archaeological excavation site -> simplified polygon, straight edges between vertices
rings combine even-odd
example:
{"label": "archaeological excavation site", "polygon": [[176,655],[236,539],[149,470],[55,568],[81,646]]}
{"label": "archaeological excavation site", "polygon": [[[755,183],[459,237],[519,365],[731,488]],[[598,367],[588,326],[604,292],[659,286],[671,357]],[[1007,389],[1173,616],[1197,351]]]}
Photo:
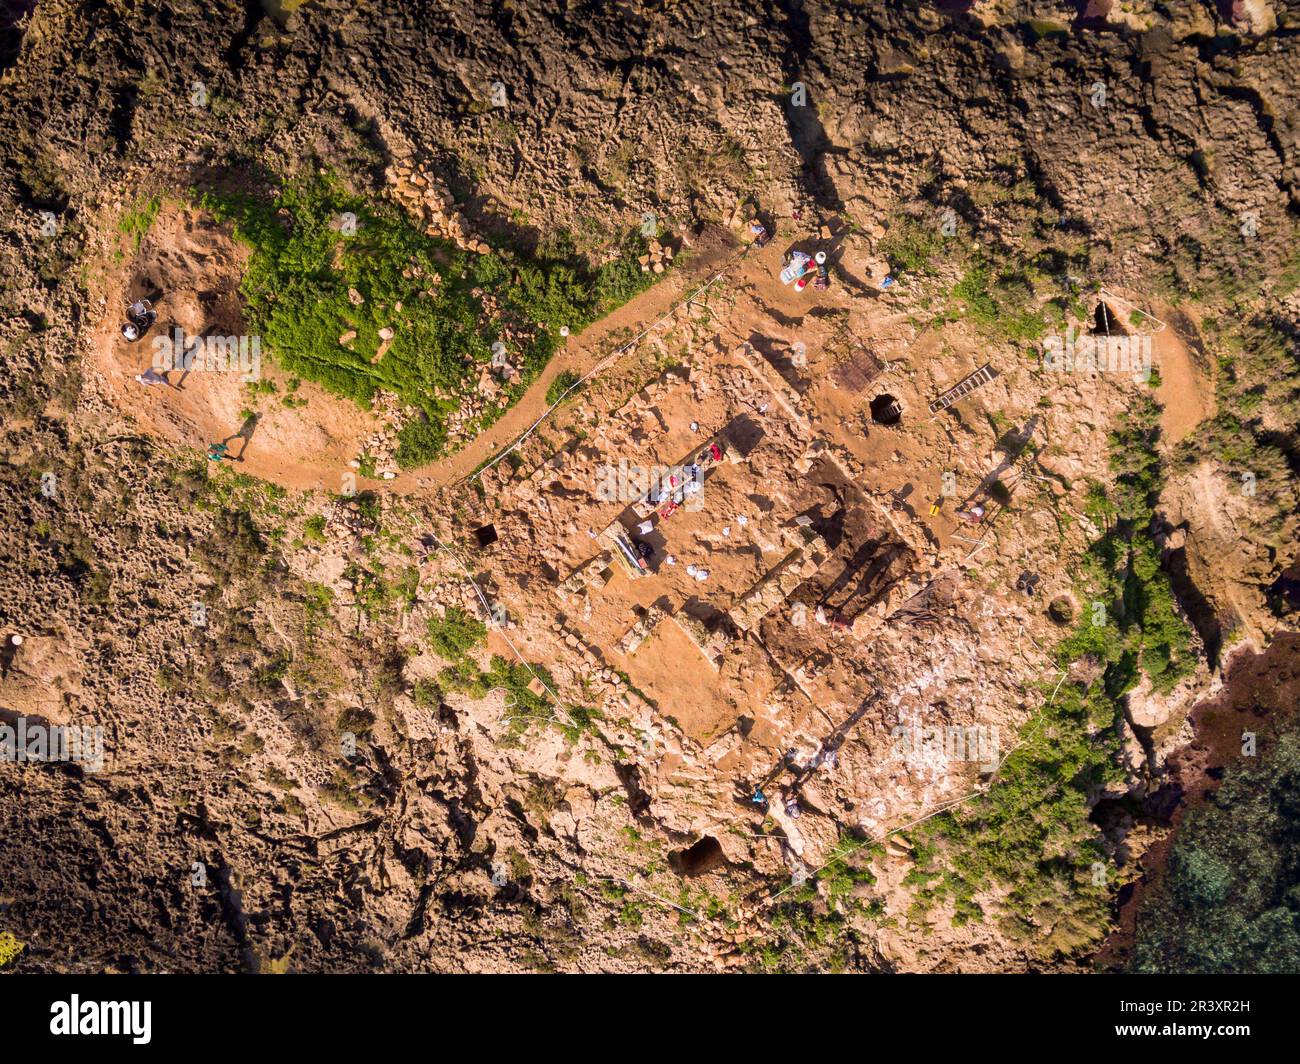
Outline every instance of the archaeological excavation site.
{"label": "archaeological excavation site", "polygon": [[[0,975],[82,977],[194,974],[1086,975],[1085,986],[1140,976],[1300,973],[1300,7],[1292,0],[599,2],[24,2],[0,13],[0,352]],[[72,1006],[51,1034],[116,1034]]]}

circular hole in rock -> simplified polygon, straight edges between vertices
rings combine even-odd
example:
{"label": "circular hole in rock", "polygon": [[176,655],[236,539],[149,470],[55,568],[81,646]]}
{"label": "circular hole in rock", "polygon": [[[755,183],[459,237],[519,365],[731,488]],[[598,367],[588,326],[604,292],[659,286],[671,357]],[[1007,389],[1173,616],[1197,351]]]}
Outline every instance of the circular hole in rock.
{"label": "circular hole in rock", "polygon": [[872,420],[879,424],[888,426],[898,424],[902,418],[902,410],[896,398],[886,393],[877,396],[870,401],[870,408]]}

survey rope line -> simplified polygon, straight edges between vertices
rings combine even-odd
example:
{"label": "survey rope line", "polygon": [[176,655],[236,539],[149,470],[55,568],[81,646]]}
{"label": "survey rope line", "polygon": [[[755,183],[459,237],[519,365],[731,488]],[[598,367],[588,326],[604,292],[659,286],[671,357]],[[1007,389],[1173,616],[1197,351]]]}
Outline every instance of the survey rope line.
{"label": "survey rope line", "polygon": [[[466,579],[474,589],[484,609],[486,616],[490,618],[494,616],[491,606],[483,592],[467,567],[455,551],[443,543],[436,535],[431,533],[430,536],[440,549],[449,553],[465,574]],[[557,707],[564,707],[565,703],[558,694],[553,690],[524,657],[506,634],[504,628],[496,628],[499,633],[521,664],[523,664],[544,689],[554,700]],[[563,728],[564,724],[553,717],[544,720],[553,720]],[[535,720],[539,719],[531,716],[526,719]]]}
{"label": "survey rope line", "polygon": [[563,402],[574,391],[600,372],[647,336],[654,328],[673,317],[680,308],[690,304],[699,296],[723,279],[727,273],[743,260],[754,245],[746,245],[741,251],[689,295],[675,303],[661,316],[650,323],[631,339],[599,360],[590,370],[566,389],[536,420],[532,425],[490,461],[467,478],[470,482],[480,477],[526,441],[532,434]]}

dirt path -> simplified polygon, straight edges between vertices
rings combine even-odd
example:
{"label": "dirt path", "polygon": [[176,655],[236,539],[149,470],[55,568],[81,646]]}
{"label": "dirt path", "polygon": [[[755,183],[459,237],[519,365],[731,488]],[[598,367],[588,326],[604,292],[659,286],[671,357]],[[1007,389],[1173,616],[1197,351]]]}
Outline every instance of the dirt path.
{"label": "dirt path", "polygon": [[734,258],[739,249],[725,240],[721,231],[708,231],[685,269],[674,273],[574,337],[549,363],[517,403],[512,406],[502,418],[457,453],[413,471],[390,486],[396,490],[410,490],[410,482],[423,489],[438,489],[465,477],[531,427],[549,408],[546,396],[551,383],[566,370],[582,378],[615,349],[615,335],[624,330],[634,335],[670,312],[672,307],[706,280],[712,272]]}
{"label": "dirt path", "polygon": [[1158,305],[1155,309],[1170,325],[1153,336],[1154,361],[1159,371],[1161,382],[1156,391],[1157,400],[1162,404],[1161,423],[1162,434],[1169,444],[1175,444],[1190,435],[1200,423],[1215,413],[1213,381],[1202,370],[1188,345],[1197,342],[1197,325],[1184,314],[1170,307]]}
{"label": "dirt path", "polygon": [[[345,476],[355,477],[356,486],[417,496],[437,492],[467,476],[530,428],[548,409],[546,394],[552,382],[564,371],[583,377],[626,341],[671,312],[672,308],[719,269],[735,262],[739,249],[724,230],[707,229],[679,269],[571,339],[501,419],[458,452],[384,482],[357,477],[350,465],[380,423],[374,415],[308,381],[297,385],[298,406],[264,402],[250,433],[246,409],[250,399],[236,374],[192,373],[184,381],[183,390],[162,386],[144,387],[134,379],[151,365],[155,334],[166,336],[178,325],[189,335],[201,335],[215,324],[210,299],[201,306],[195,292],[223,294],[216,322],[224,334],[243,330],[236,294],[245,256],[225,232],[196,211],[183,210],[160,216],[139,254],[129,264],[109,272],[103,292],[104,310],[92,333],[92,372],[111,401],[145,432],[203,451],[211,441],[233,439],[243,426],[250,439],[232,442],[232,452],[243,457],[236,469],[294,490],[343,490]],[[130,345],[118,335],[123,299],[152,297],[160,323],[144,340]],[[267,357],[262,367],[263,378],[277,385],[277,395],[287,395],[288,377]],[[181,374],[173,372],[168,382],[175,385]]]}

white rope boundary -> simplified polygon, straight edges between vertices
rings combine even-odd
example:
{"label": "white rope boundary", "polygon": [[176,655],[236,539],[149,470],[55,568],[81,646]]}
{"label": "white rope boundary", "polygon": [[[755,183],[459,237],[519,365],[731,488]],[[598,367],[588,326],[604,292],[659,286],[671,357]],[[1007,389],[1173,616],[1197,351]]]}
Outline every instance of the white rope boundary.
{"label": "white rope boundary", "polygon": [[633,338],[603,358],[590,370],[566,389],[561,395],[530,427],[490,461],[467,478],[470,482],[480,477],[526,441],[531,435],[563,402],[568,396],[594,376],[601,372],[649,334],[653,329],[674,316],[681,307],[689,304],[725,277],[726,273],[743,260],[754,245],[748,244],[716,273],[686,297],[673,305],[660,317],[654,320]]}

